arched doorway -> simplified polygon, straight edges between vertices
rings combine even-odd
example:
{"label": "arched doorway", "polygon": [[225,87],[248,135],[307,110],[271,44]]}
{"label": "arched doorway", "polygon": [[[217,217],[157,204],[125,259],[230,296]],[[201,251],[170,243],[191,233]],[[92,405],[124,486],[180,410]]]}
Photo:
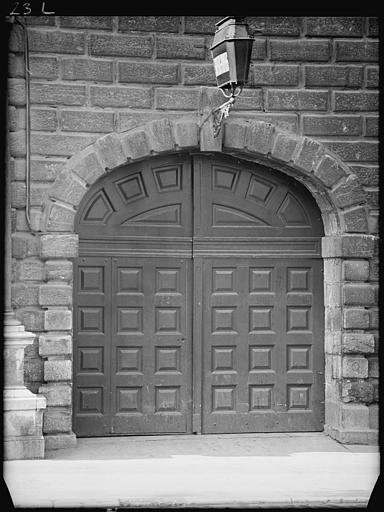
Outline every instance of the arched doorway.
{"label": "arched doorway", "polygon": [[324,315],[322,261],[320,255],[320,242],[323,232],[320,212],[309,193],[300,183],[264,166],[221,155],[200,153],[157,157],[116,169],[96,182],[82,200],[76,218],[75,229],[79,235],[79,257],[75,268],[74,349],[74,431],[80,436],[170,433],[274,432],[323,430],[324,417]]}

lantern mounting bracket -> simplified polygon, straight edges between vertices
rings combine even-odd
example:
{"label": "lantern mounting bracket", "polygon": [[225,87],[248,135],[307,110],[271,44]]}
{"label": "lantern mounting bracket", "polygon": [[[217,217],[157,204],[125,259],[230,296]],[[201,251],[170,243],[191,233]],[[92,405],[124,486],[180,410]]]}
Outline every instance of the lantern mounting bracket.
{"label": "lantern mounting bracket", "polygon": [[231,94],[226,94],[224,88],[220,89],[225,97],[230,98],[217,108],[213,109],[212,113],[213,117],[213,129],[214,133],[213,134],[215,138],[218,136],[221,130],[222,124],[225,118],[229,117],[229,112],[234,103],[236,98],[242,91],[242,86],[238,87],[235,84],[235,88],[231,83]]}

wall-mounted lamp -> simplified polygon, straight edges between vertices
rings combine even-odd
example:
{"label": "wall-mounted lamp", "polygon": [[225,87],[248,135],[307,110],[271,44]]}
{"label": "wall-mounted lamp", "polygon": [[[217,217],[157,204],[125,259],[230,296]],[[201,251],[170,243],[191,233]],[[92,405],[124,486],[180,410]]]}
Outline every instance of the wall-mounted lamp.
{"label": "wall-mounted lamp", "polygon": [[247,24],[243,22],[244,17],[228,16],[216,23],[216,30],[211,48],[210,48],[213,60],[217,84],[225,96],[229,99],[219,107],[213,110],[213,115],[214,137],[218,136],[224,118],[228,117],[230,109],[234,102],[236,97],[241,93],[242,89],[248,78],[251,56],[253,42],[253,38],[249,34]]}

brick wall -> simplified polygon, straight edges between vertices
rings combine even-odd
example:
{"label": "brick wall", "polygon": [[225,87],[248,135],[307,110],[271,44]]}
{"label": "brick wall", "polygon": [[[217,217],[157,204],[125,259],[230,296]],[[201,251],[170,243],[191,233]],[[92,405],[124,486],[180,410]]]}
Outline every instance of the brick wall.
{"label": "brick wall", "polygon": [[[47,191],[69,157],[106,133],[123,131],[164,116],[175,117],[197,112],[202,103],[202,87],[222,97],[216,89],[210,47],[216,22],[224,16],[208,17],[187,16],[81,17],[24,17],[29,33],[31,84],[31,223],[38,230],[44,199]],[[271,122],[279,128],[318,140],[341,158],[358,177],[368,197],[369,234],[378,234],[378,19],[369,17],[247,17],[250,29],[258,31],[254,44],[249,82],[231,112],[231,118],[238,116]],[[35,392],[44,381],[43,360],[47,331],[63,337],[71,322],[71,295],[68,291],[72,276],[65,253],[58,251],[56,258],[41,258],[40,238],[29,232],[26,221],[25,96],[22,31],[15,25],[9,47],[9,101],[10,149],[12,157],[13,283],[13,304],[27,329],[42,335],[39,355],[39,340],[26,350],[25,376],[29,387]],[[352,374],[353,362],[342,370],[346,379],[342,394],[344,402],[377,402],[377,371],[378,315],[377,302],[378,258],[377,254],[371,259],[345,261],[344,329],[365,333],[365,339],[348,339],[350,357],[364,357],[363,373]],[[65,313],[59,320],[54,318],[47,307],[47,294],[53,294]],[[68,378],[66,371],[57,370],[57,383]],[[356,356],[363,345],[367,348],[364,356]],[[56,359],[66,361],[66,354],[59,354]]]}

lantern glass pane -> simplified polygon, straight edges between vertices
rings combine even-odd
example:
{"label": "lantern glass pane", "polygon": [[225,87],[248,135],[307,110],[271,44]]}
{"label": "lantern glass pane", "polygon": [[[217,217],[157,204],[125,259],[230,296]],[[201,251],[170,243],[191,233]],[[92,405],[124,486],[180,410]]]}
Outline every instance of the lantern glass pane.
{"label": "lantern glass pane", "polygon": [[214,67],[215,69],[215,73],[216,77],[218,77],[223,74],[229,72],[229,65],[227,52],[224,52],[213,58]]}
{"label": "lantern glass pane", "polygon": [[237,82],[238,85],[244,85],[248,78],[252,45],[249,40],[241,40],[236,42],[235,49],[236,70]]}

